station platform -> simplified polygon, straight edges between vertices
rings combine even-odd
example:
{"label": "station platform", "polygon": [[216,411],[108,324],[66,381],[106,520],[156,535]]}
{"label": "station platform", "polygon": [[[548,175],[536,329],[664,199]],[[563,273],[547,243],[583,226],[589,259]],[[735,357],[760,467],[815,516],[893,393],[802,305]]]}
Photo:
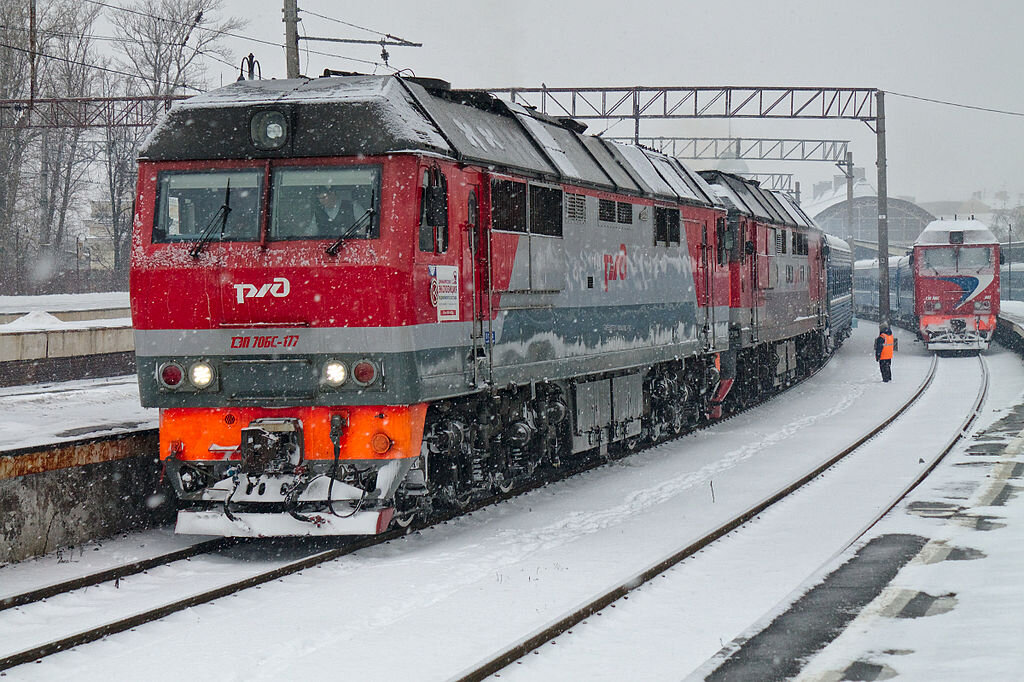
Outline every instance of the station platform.
{"label": "station platform", "polygon": [[127,292],[19,297],[0,296],[0,387],[60,380],[111,376],[134,372],[134,341]]}

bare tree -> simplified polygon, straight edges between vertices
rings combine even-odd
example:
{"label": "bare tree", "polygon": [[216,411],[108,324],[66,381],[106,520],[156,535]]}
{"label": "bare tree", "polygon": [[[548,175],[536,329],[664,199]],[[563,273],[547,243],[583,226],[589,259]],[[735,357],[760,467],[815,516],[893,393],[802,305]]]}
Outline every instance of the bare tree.
{"label": "bare tree", "polygon": [[[133,205],[137,175],[135,162],[138,150],[147,130],[122,125],[112,118],[106,121],[103,131],[104,139],[103,175],[106,193],[106,203],[99,218],[111,240],[113,257],[111,265],[117,278],[123,280],[127,270],[133,215]],[[137,81],[125,78],[105,78],[103,84],[103,95],[125,94],[132,95],[137,93]],[[114,117],[116,112],[111,111],[109,116]]]}
{"label": "bare tree", "polygon": [[[42,169],[40,176],[40,243],[50,245],[53,251],[59,253],[64,247],[70,209],[82,203],[81,196],[92,159],[82,143],[86,132],[82,128],[66,127],[47,131],[42,136],[40,160]],[[101,8],[94,5],[83,5],[72,0],[64,0],[53,5],[52,23],[47,27],[47,53],[54,57],[46,70],[43,85],[44,95],[51,97],[85,97],[92,94],[98,71],[94,70],[91,30]]]}
{"label": "bare tree", "polygon": [[143,80],[146,94],[156,96],[178,94],[188,90],[201,89],[206,83],[202,56],[229,60],[231,55],[224,42],[224,33],[238,30],[246,25],[245,20],[233,17],[214,18],[223,8],[223,0],[138,0],[133,4],[125,6],[126,11],[114,12],[109,16],[126,40],[118,44],[127,66]]}
{"label": "bare tree", "polygon": [[[21,253],[22,240],[26,236],[17,215],[22,194],[24,152],[31,133],[27,125],[30,113],[27,108],[17,109],[0,108],[0,117],[4,126],[0,131],[0,269],[14,276],[0,278],[0,293],[12,293],[20,287],[23,260]],[[29,7],[21,0],[0,0],[0,99],[28,99],[29,93],[30,48],[29,43]]]}

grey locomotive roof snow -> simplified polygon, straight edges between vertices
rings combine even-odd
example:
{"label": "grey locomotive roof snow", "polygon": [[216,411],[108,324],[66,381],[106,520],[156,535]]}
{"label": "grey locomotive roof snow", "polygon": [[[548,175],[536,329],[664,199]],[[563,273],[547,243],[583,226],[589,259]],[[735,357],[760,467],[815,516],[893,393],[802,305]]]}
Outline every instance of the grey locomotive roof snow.
{"label": "grey locomotive roof snow", "polygon": [[[351,75],[310,79],[242,81],[176,104],[144,143],[139,159],[153,161],[322,157],[383,154],[422,151],[486,166],[496,171],[523,173],[537,178],[697,204],[721,204],[705,182],[678,161],[650,151],[579,134],[580,124],[553,118],[478,91],[452,91],[425,80],[386,76]],[[255,113],[267,110],[282,111],[290,125],[287,143],[279,150],[259,150],[250,142],[250,121]]]}
{"label": "grey locomotive roof snow", "polygon": [[726,205],[742,213],[765,220],[793,226],[806,227],[816,227],[814,221],[790,198],[783,193],[767,190],[752,182],[726,172],[717,170],[700,171],[701,177]]}

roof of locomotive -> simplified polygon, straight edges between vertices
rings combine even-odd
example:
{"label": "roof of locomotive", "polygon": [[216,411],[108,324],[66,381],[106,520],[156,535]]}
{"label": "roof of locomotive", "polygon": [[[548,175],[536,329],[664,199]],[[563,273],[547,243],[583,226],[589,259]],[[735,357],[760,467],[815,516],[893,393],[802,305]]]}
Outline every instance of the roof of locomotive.
{"label": "roof of locomotive", "polygon": [[791,199],[783,193],[764,189],[758,182],[720,170],[699,171],[703,179],[726,205],[738,211],[767,222],[810,228],[818,228],[813,220]]}
{"label": "roof of locomotive", "polygon": [[978,220],[939,220],[930,222],[921,233],[915,242],[914,246],[946,245],[951,244],[950,233],[962,233],[963,239],[962,244],[992,244],[998,241],[987,225]]}
{"label": "roof of locomotive", "polygon": [[[478,91],[459,91],[436,86],[441,82],[388,76],[349,75],[308,79],[243,81],[176,103],[143,144],[139,159],[159,161],[353,156],[411,152],[432,153],[509,172],[521,172],[539,178],[704,205],[721,203],[703,180],[676,160],[658,153],[579,134],[584,126],[574,121],[551,117]],[[285,147],[275,150],[257,149],[250,140],[250,122],[255,113],[269,109],[283,112],[291,127]]]}

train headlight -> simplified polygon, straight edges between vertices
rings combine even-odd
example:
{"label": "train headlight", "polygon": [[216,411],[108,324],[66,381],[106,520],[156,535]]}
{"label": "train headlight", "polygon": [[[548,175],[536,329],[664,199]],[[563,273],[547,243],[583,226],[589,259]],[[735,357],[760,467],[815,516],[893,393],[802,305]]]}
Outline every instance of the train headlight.
{"label": "train headlight", "polygon": [[175,388],[179,386],[184,378],[185,374],[182,366],[173,362],[162,364],[158,371],[158,379],[163,386],[167,388]]}
{"label": "train headlight", "polygon": [[987,300],[980,301],[975,301],[974,307],[976,311],[987,311],[991,309],[991,301]]}
{"label": "train headlight", "polygon": [[349,373],[345,364],[336,360],[330,360],[324,365],[323,374],[323,382],[328,385],[334,387],[342,386],[347,379]]}
{"label": "train headlight", "polygon": [[285,114],[279,111],[263,111],[253,114],[250,125],[251,142],[258,148],[264,150],[273,150],[282,148],[288,140],[288,124]]}
{"label": "train headlight", "polygon": [[212,383],[214,379],[214,371],[211,365],[206,362],[201,361],[193,364],[189,370],[189,380],[192,385],[199,389],[203,389],[209,387]]}

